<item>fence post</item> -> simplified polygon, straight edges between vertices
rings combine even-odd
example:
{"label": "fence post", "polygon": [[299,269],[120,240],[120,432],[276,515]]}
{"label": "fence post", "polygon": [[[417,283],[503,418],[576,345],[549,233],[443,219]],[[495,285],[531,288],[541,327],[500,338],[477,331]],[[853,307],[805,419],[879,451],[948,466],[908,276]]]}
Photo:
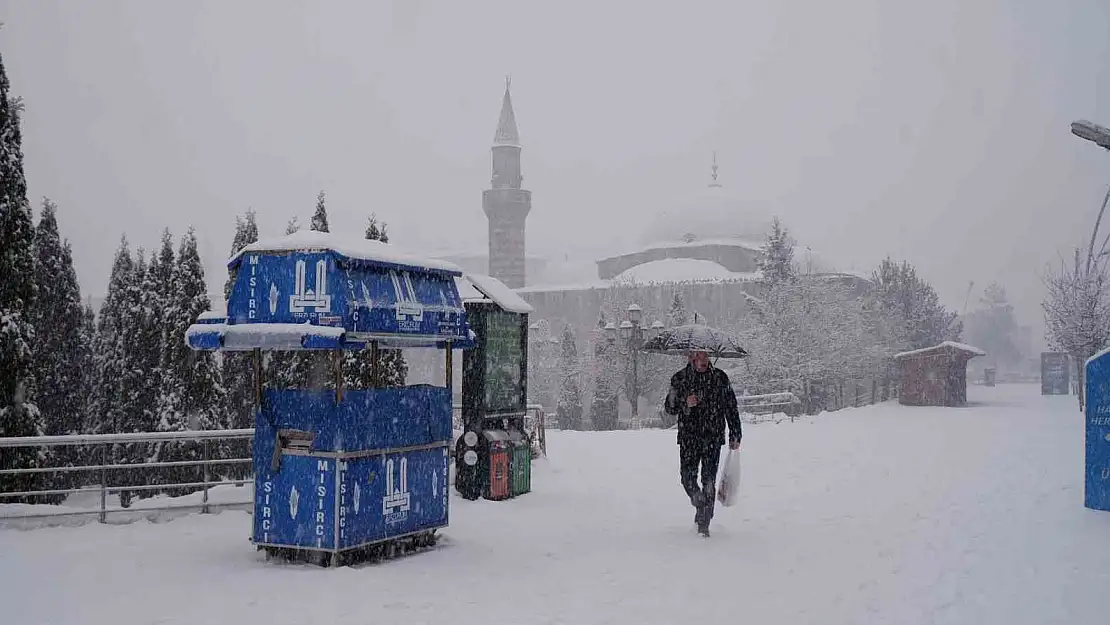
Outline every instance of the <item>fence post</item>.
{"label": "fence post", "polygon": [[100,504],[99,523],[106,523],[106,492],[107,471],[106,467],[107,463],[107,450],[110,445],[104,444],[101,448],[100,458],[102,467],[100,473]]}
{"label": "fence post", "polygon": [[545,411],[540,408],[539,415],[540,445],[542,454],[546,458],[547,456],[546,441],[546,434]]}
{"label": "fence post", "polygon": [[209,496],[209,489],[208,485],[210,477],[210,466],[208,463],[210,455],[209,452],[209,439],[204,439],[203,444],[203,484],[202,507],[201,513],[205,514],[209,513],[209,508],[208,504]]}

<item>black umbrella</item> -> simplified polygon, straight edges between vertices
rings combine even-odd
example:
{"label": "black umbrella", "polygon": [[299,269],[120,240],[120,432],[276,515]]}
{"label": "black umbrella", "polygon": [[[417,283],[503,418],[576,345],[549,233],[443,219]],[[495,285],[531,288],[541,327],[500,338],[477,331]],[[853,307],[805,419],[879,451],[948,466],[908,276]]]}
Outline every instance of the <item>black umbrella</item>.
{"label": "black umbrella", "polygon": [[691,351],[704,351],[717,358],[745,358],[748,353],[733,336],[724,331],[701,324],[687,324],[663,330],[656,336],[645,343],[641,351],[669,355],[685,355]]}

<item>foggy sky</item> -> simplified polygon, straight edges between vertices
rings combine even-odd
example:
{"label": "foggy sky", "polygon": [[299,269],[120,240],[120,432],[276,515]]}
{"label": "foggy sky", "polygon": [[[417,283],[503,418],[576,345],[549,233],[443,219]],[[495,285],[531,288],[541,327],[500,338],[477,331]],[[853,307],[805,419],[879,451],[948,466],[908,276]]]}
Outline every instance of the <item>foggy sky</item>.
{"label": "foggy sky", "polygon": [[0,0],[0,45],[15,94],[25,98],[24,145],[31,200],[37,207],[44,194],[58,202],[61,232],[71,240],[83,290],[103,294],[119,234],[126,232],[133,246],[156,247],[163,226],[177,235],[195,225],[211,284],[222,284],[236,214],[254,207],[264,235],[279,235],[295,213],[306,228],[319,190],[327,190],[332,229],[360,229],[371,211],[388,221],[395,242],[414,249],[485,249],[481,191],[489,185],[489,150],[507,72],[513,75],[513,98],[522,141],[525,186],[534,192],[528,239],[530,253],[601,258],[621,239],[632,242],[668,197],[696,194],[707,184],[711,151],[718,150],[721,180],[731,193],[750,201],[750,211],[781,217],[800,241],[843,269],[868,270],[887,254],[914,262],[951,309],[961,310],[969,279],[979,288],[996,279],[1009,289],[1023,323],[1040,325],[1041,271],[1059,252],[1084,241],[1110,176],[1110,155],[1068,134],[1068,123],[1079,117],[1110,123],[1110,4],[1103,0],[906,0],[659,2],[329,2]]}

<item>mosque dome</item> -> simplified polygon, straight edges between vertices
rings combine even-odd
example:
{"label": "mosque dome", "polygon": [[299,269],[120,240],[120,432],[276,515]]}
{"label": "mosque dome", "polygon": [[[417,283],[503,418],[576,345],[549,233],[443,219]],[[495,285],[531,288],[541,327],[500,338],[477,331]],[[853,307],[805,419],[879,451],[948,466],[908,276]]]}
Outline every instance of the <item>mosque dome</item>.
{"label": "mosque dome", "polygon": [[761,246],[771,228],[773,220],[759,212],[754,212],[751,204],[725,192],[722,187],[708,188],[701,193],[672,200],[666,208],[649,221],[640,237],[639,244],[646,245],[713,240],[728,240]]}

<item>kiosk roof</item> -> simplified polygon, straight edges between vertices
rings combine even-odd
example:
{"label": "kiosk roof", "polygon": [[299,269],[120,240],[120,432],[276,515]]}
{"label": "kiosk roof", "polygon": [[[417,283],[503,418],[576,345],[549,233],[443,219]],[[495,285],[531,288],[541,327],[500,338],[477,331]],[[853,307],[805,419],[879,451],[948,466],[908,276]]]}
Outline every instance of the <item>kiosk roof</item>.
{"label": "kiosk roof", "polygon": [[276,238],[264,239],[246,246],[231,258],[228,263],[228,267],[234,267],[240,262],[243,255],[256,252],[330,251],[348,260],[358,261],[421,271],[462,275],[462,270],[456,265],[449,262],[408,254],[391,244],[337,234],[314,231],[299,231],[292,234]]}

